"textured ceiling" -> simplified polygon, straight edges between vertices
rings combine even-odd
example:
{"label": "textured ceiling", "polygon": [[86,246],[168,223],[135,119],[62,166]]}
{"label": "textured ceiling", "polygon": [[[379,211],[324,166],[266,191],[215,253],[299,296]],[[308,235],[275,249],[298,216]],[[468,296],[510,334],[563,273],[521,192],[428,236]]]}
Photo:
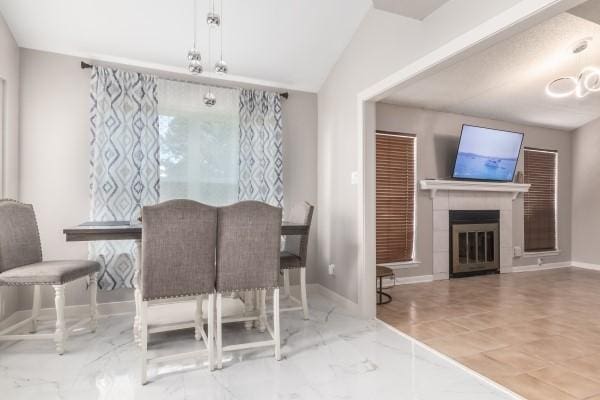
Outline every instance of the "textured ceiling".
{"label": "textured ceiling", "polygon": [[[115,58],[162,66],[186,68],[186,52],[192,44],[193,28],[193,0],[0,0],[0,12],[6,20],[18,43],[22,47],[94,58]],[[275,86],[312,91],[317,91],[371,6],[371,0],[224,0],[224,57],[230,67],[230,74],[264,81]],[[205,17],[208,7],[208,0],[198,0],[200,35],[200,44],[205,58],[208,44]]]}
{"label": "textured ceiling", "polygon": [[[565,75],[577,75],[584,66],[593,65],[600,68],[600,25],[568,13],[563,13],[528,30],[512,37],[428,77],[400,89],[387,98],[383,102],[496,119],[568,130],[579,127],[600,116],[600,93],[593,93],[582,99],[572,97],[560,99],[550,98],[545,93],[546,84],[557,77]],[[588,49],[579,56],[573,55],[569,50],[575,42],[586,37],[593,37]],[[594,10],[600,7],[600,2],[596,1]],[[589,9],[586,14],[591,15]]]}

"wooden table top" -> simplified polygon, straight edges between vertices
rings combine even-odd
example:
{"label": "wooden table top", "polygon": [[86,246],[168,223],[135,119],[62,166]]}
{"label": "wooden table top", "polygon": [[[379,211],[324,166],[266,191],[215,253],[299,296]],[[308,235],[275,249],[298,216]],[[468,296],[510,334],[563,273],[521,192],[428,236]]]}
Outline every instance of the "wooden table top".
{"label": "wooden table top", "polygon": [[[107,221],[105,222],[86,222],[71,228],[64,229],[63,232],[66,236],[66,241],[89,241],[112,240],[140,240],[142,235],[142,224],[132,224],[127,221]],[[281,235],[301,235],[308,232],[309,226],[302,224],[283,221]]]}

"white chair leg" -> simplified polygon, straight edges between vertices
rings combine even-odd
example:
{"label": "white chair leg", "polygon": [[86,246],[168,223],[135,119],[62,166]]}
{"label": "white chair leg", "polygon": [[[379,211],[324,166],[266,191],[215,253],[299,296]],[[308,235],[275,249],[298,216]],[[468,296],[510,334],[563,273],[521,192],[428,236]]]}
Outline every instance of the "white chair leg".
{"label": "white chair leg", "polygon": [[90,306],[90,328],[91,332],[95,332],[97,327],[97,313],[98,315],[97,308],[97,273],[92,273],[89,277]]}
{"label": "white chair leg", "polygon": [[257,294],[259,311],[258,329],[261,333],[265,332],[266,328],[267,319],[266,312],[266,289],[260,289]]}
{"label": "white chair leg", "polygon": [[[254,313],[256,308],[255,294],[255,290],[249,290],[244,293],[244,302],[246,316],[247,315]],[[246,330],[250,330],[253,326],[253,321],[246,321],[244,324]]]}
{"label": "white chair leg", "polygon": [[138,346],[141,345],[141,339],[140,335],[141,325],[141,312],[142,302],[140,289],[141,285],[140,279],[141,263],[141,240],[135,240],[135,248],[136,256],[134,278],[133,282],[134,286],[134,300],[136,312],[134,319],[133,330],[134,341]]}
{"label": "white chair leg", "polygon": [[148,359],[147,355],[148,343],[147,315],[148,303],[143,301],[140,305],[140,334],[141,356],[141,381],[142,385],[147,384],[147,367]]}
{"label": "white chair leg", "polygon": [[208,313],[207,317],[208,331],[208,343],[206,343],[208,351],[209,366],[209,370],[212,371],[215,369],[215,353],[214,344],[215,339],[214,334],[214,328],[215,322],[214,318],[215,306],[215,294],[209,294],[208,299]]}
{"label": "white chair leg", "polygon": [[41,306],[41,285],[35,285],[34,288],[33,298],[32,315],[32,320],[31,333],[37,332],[37,319],[38,319]]}
{"label": "white chair leg", "polygon": [[289,269],[284,269],[283,272],[284,290],[283,297],[285,298],[289,298],[290,296],[290,284]]}
{"label": "white chair leg", "polygon": [[66,328],[64,315],[65,295],[65,285],[53,285],[55,292],[55,303],[57,318],[56,323],[55,340],[57,353],[61,356],[64,352],[65,348],[65,342],[67,333]]}
{"label": "white chair leg", "polygon": [[300,281],[301,299],[304,319],[308,321],[309,317],[307,299],[306,275],[306,268],[304,267],[300,269]]}
{"label": "white chair leg", "polygon": [[201,331],[203,327],[202,302],[203,304],[202,296],[198,296],[196,299],[195,321],[195,340],[199,342],[202,338]]}
{"label": "white chair leg", "polygon": [[222,294],[217,292],[216,299],[216,342],[217,364],[217,369],[222,369],[222,357],[223,359],[222,350]]}
{"label": "white chair leg", "polygon": [[279,288],[275,288],[273,294],[273,320],[274,324],[273,329],[274,327],[275,353],[275,358],[277,361],[281,360],[281,352],[280,335],[280,331],[279,298]]}

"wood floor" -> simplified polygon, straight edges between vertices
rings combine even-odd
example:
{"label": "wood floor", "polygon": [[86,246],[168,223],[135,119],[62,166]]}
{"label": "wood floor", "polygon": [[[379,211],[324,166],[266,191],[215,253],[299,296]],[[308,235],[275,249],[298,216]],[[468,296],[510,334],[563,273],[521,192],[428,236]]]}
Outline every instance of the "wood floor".
{"label": "wood floor", "polygon": [[547,271],[492,275],[398,286],[387,291],[393,296],[393,302],[378,307],[378,318],[530,400],[544,400],[579,399],[600,400],[600,272],[574,268],[563,268]]}

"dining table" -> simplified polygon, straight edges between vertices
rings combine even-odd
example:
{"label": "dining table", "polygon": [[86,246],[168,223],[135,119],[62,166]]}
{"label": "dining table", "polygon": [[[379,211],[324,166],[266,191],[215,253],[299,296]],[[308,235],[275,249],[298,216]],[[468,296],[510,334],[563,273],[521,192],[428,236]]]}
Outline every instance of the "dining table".
{"label": "dining table", "polygon": [[[135,272],[133,281],[134,289],[135,315],[133,325],[133,332],[136,343],[141,343],[140,331],[141,333],[140,314],[142,301],[140,288],[140,284],[142,233],[142,225],[140,222],[118,221],[88,221],[72,227],[63,229],[64,234],[67,242],[82,242],[122,240],[133,240],[135,243]],[[305,224],[282,221],[281,232],[281,236],[303,235],[308,233],[310,226]],[[264,313],[266,310],[258,310],[258,305],[254,300],[254,293],[248,292],[245,296],[244,300],[245,308],[247,313],[257,312]],[[260,331],[264,331],[264,326],[262,318],[257,326]]]}

